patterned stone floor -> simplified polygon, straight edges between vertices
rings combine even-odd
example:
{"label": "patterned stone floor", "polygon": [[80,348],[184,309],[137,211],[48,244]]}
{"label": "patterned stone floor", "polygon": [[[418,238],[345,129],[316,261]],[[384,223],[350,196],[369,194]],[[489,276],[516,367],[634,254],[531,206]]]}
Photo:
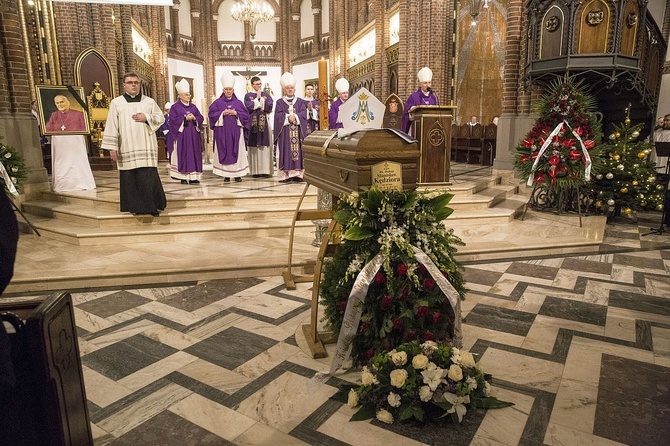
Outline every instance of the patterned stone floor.
{"label": "patterned stone floor", "polygon": [[167,287],[127,289],[99,289],[73,294],[89,406],[96,445],[417,445],[422,444],[497,445],[536,444],[559,445],[653,445],[670,444],[670,234],[640,236],[659,223],[657,213],[642,217],[637,225],[625,219],[607,226],[604,245],[591,255],[483,261],[463,265],[470,290],[463,304],[465,347],[481,355],[483,369],[494,376],[494,393],[501,399],[514,402],[516,406],[467,416],[462,427],[400,425],[391,427],[375,422],[348,422],[354,410],[333,397],[339,384],[358,380],[356,372],[335,376],[323,385],[310,380],[316,372],[328,370],[329,360],[313,360],[303,346],[300,326],[309,320],[310,289],[306,283],[294,291],[286,291],[280,277],[218,280]]}

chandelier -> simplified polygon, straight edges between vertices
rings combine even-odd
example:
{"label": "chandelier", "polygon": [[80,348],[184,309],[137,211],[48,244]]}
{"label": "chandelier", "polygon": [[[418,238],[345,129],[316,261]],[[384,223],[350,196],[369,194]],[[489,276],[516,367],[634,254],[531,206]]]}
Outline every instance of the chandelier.
{"label": "chandelier", "polygon": [[470,5],[470,15],[472,16],[473,20],[477,18],[480,13],[480,10],[482,7],[488,9],[490,0],[471,0]]}
{"label": "chandelier", "polygon": [[264,0],[242,0],[231,7],[231,15],[233,19],[242,22],[249,22],[251,39],[254,39],[256,32],[256,26],[258,22],[263,22],[268,21],[274,17],[274,11]]}

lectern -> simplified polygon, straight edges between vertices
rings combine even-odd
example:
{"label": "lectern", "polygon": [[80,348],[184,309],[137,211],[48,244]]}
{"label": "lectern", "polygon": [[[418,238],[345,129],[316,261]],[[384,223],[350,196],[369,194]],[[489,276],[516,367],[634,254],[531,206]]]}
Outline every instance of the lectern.
{"label": "lectern", "polygon": [[420,153],[418,183],[424,185],[449,184],[451,144],[451,127],[455,106],[430,106],[419,106],[413,109],[412,113],[414,118],[414,134],[419,143]]}

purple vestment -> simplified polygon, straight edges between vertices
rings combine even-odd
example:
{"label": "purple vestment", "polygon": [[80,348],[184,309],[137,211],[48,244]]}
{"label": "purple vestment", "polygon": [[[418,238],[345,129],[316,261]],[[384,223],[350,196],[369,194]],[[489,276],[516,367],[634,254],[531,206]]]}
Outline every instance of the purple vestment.
{"label": "purple vestment", "polygon": [[[170,137],[166,138],[166,143],[169,141],[172,145],[176,140],[177,159],[178,171],[184,174],[203,171],[202,156],[202,146],[200,129],[202,129],[202,125],[204,118],[198,109],[194,104],[190,103],[186,106],[181,100],[173,104],[170,110],[169,117],[169,133]],[[195,122],[184,119],[188,113],[193,114],[196,118]],[[171,153],[172,146],[168,149]],[[180,132],[180,130],[183,124],[183,128]]]}
{"label": "purple vestment", "polygon": [[255,100],[257,96],[257,92],[250,92],[245,95],[244,100],[244,104],[250,116],[250,128],[248,136],[248,146],[255,147],[264,147],[270,145],[268,115],[271,113],[273,105],[273,98],[266,92],[261,92],[262,97],[265,99],[263,108],[255,108]]}
{"label": "purple vestment", "polygon": [[328,115],[329,123],[329,129],[334,129],[343,128],[342,122],[337,122],[339,114],[339,108],[344,102],[338,97],[331,105]]}
{"label": "purple vestment", "polygon": [[409,113],[411,108],[416,106],[433,105],[439,105],[439,101],[436,95],[431,91],[429,91],[427,96],[419,89],[411,94],[405,103],[404,108],[402,126],[402,130],[406,133],[413,135],[413,127],[410,134],[410,128],[413,121],[409,119]]}
{"label": "purple vestment", "polygon": [[[285,97],[277,101],[275,108],[274,121],[274,143],[278,149],[278,169],[282,170],[286,172],[293,170],[299,170],[303,169],[303,163],[302,142],[306,135],[307,115],[306,102],[302,99],[295,96],[290,104]],[[296,114],[300,123],[285,125],[286,119],[290,114]]]}
{"label": "purple vestment", "polygon": [[[306,130],[306,135],[308,135],[320,128],[319,115],[319,107],[320,105],[319,100],[315,99],[309,100],[305,99],[308,109],[307,108],[308,120]],[[309,105],[311,103],[312,108],[311,112],[309,109]]]}
{"label": "purple vestment", "polygon": [[[214,146],[218,154],[219,162],[223,165],[230,165],[236,163],[238,159],[240,138],[246,139],[242,130],[248,130],[250,121],[250,117],[243,103],[233,94],[230,99],[226,98],[224,93],[222,96],[213,102],[210,106],[208,115],[210,124],[213,128],[214,138]],[[218,124],[219,117],[223,114],[223,110],[237,110],[237,116],[233,115],[228,115],[223,117],[223,125]],[[239,127],[237,123],[238,118],[243,127]]]}

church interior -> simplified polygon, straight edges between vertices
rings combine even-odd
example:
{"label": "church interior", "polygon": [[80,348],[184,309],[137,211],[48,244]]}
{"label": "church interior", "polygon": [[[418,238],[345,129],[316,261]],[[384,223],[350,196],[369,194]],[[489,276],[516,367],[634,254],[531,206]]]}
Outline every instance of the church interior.
{"label": "church interior", "polygon": [[[41,336],[45,386],[55,389],[27,401],[17,397],[0,426],[18,439],[14,444],[177,445],[549,444],[650,445],[670,443],[670,239],[659,211],[640,211],[633,219],[590,212],[546,212],[528,207],[532,188],[514,172],[515,148],[537,120],[535,104],[551,81],[569,74],[583,81],[594,96],[604,136],[625,119],[643,125],[640,138],[650,138],[658,117],[670,114],[670,4],[662,0],[290,0],[160,0],[106,1],[8,0],[0,5],[0,143],[16,148],[25,160],[25,177],[13,201],[21,231],[12,280],[0,298],[0,312],[14,313]],[[276,176],[227,182],[212,173],[213,123],[206,123],[202,138],[204,169],[200,183],[184,184],[170,177],[165,141],[158,137],[159,174],[169,204],[159,216],[119,213],[119,170],[101,146],[109,101],[123,93],[123,73],[137,73],[141,92],[161,106],[178,100],[177,82],[187,80],[193,103],[204,113],[222,93],[221,75],[230,70],[237,78],[235,96],[244,97],[255,75],[273,98],[282,96],[281,74],[294,73],[298,98],[313,84],[316,98],[326,104],[337,96],[336,80],[347,78],[351,94],[364,87],[385,104],[394,97],[401,103],[418,88],[417,72],[426,65],[432,69],[432,89],[450,115],[442,143],[445,167],[433,182],[435,158],[419,158],[417,189],[451,192],[453,213],[444,222],[464,243],[455,254],[469,289],[462,303],[463,345],[493,377],[491,393],[513,407],[468,413],[462,424],[349,421],[356,411],[338,391],[342,385],[361,383],[361,370],[341,371],[322,384],[313,378],[330,367],[336,344],[326,344],[327,357],[316,359],[305,330],[312,316],[315,276],[327,220],[299,217],[301,209],[329,209],[335,196],[321,190],[318,177],[306,170],[306,183],[279,182]],[[80,97],[88,118],[85,140],[94,189],[54,191],[55,149],[40,128],[46,125],[54,93]],[[21,416],[27,410],[44,417],[39,423]]]}

